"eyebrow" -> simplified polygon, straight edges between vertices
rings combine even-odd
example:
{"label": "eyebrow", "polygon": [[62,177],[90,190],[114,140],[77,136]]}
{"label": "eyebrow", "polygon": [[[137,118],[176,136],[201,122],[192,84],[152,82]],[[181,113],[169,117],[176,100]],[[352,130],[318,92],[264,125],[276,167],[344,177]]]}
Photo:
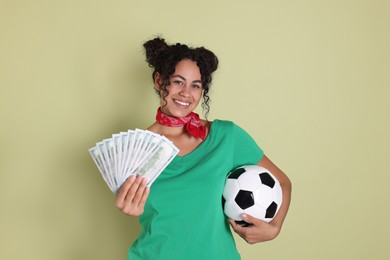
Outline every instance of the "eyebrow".
{"label": "eyebrow", "polygon": [[[186,78],[180,75],[172,75],[172,77],[178,77],[185,81],[186,81]],[[198,83],[202,84],[202,81],[200,80],[195,80],[191,83]]]}

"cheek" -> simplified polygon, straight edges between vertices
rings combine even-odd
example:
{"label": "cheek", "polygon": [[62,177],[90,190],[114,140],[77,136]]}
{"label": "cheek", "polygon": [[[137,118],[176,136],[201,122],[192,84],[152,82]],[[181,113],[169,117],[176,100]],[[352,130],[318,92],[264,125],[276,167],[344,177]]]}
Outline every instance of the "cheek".
{"label": "cheek", "polygon": [[161,99],[168,97],[171,93],[170,89],[167,87],[164,89],[160,89],[159,91],[159,95]]}
{"label": "cheek", "polygon": [[194,104],[196,104],[196,106],[199,104],[202,98],[202,93],[198,94],[200,93],[195,93],[197,94],[193,96],[194,98]]}
{"label": "cheek", "polygon": [[198,100],[201,100],[203,96],[203,90],[198,90],[198,92],[196,94]]}
{"label": "cheek", "polygon": [[169,92],[161,90],[159,91],[160,105],[161,106],[165,106],[166,104],[166,99],[168,98]]}

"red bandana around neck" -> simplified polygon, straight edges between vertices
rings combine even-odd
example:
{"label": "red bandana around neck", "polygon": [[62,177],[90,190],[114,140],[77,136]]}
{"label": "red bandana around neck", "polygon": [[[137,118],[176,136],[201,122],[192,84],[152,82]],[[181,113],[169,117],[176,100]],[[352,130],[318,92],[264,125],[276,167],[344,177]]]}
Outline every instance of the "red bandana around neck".
{"label": "red bandana around neck", "polygon": [[186,116],[181,118],[177,117],[170,116],[165,114],[161,111],[161,107],[159,107],[157,111],[156,117],[156,121],[161,124],[166,126],[175,127],[185,126],[189,134],[197,138],[199,137],[203,140],[205,139],[206,135],[206,128],[201,124],[199,115],[196,113],[192,112]]}

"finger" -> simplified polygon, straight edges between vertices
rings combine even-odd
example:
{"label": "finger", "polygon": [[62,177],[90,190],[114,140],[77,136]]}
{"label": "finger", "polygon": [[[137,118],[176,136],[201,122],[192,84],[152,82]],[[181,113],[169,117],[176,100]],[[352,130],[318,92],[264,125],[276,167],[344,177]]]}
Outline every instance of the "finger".
{"label": "finger", "polygon": [[244,239],[245,239],[245,235],[244,234],[245,230],[239,225],[235,222],[235,220],[229,218],[228,220],[234,231],[236,233],[241,237]]}
{"label": "finger", "polygon": [[233,229],[235,230],[235,229],[237,225],[235,221],[233,219],[229,218],[228,219],[228,220]]}
{"label": "finger", "polygon": [[139,186],[138,184],[138,189],[136,191],[134,195],[133,201],[134,205],[139,205],[141,200],[142,200],[143,195],[146,188],[147,179],[139,177],[138,176],[139,180],[137,178],[137,184],[140,180]]}
{"label": "finger", "polygon": [[148,197],[148,196],[150,192],[150,187],[147,186],[144,190],[143,194],[139,203],[139,206],[143,208],[144,208],[144,206]]}
{"label": "finger", "polygon": [[230,224],[235,232],[241,235],[241,234],[243,231],[243,227],[242,227],[236,223],[236,221],[230,218],[227,220],[231,223]]}
{"label": "finger", "polygon": [[126,204],[131,203],[132,205],[136,194],[136,193],[140,186],[143,180],[143,178],[139,176],[136,176],[133,182],[128,190],[128,191],[125,197],[124,202]]}
{"label": "finger", "polygon": [[253,225],[256,226],[263,225],[261,224],[268,223],[260,219],[254,217],[248,214],[245,213],[241,215],[241,216],[244,221]]}
{"label": "finger", "polygon": [[116,204],[118,208],[122,207],[125,199],[127,195],[129,188],[131,187],[135,180],[135,176],[132,176],[126,180],[124,184],[123,184],[119,190],[119,192],[116,199]]}

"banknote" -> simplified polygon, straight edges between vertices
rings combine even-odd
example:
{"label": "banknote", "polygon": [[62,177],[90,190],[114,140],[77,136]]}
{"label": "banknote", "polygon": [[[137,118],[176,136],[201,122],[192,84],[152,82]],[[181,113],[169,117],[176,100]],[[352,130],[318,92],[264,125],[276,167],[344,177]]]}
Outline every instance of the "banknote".
{"label": "banknote", "polygon": [[134,174],[142,176],[148,180],[147,185],[151,187],[151,185],[155,179],[172,159],[177,155],[177,151],[173,145],[165,142],[161,142],[156,149],[149,153],[144,161],[135,169]]}
{"label": "banknote", "polygon": [[178,154],[179,150],[170,140],[163,136],[147,130],[135,129],[113,134],[111,138],[104,139],[88,150],[102,177],[113,193],[117,193],[121,186],[127,178],[133,175],[142,176],[147,179],[147,184],[149,187],[175,157]]}

